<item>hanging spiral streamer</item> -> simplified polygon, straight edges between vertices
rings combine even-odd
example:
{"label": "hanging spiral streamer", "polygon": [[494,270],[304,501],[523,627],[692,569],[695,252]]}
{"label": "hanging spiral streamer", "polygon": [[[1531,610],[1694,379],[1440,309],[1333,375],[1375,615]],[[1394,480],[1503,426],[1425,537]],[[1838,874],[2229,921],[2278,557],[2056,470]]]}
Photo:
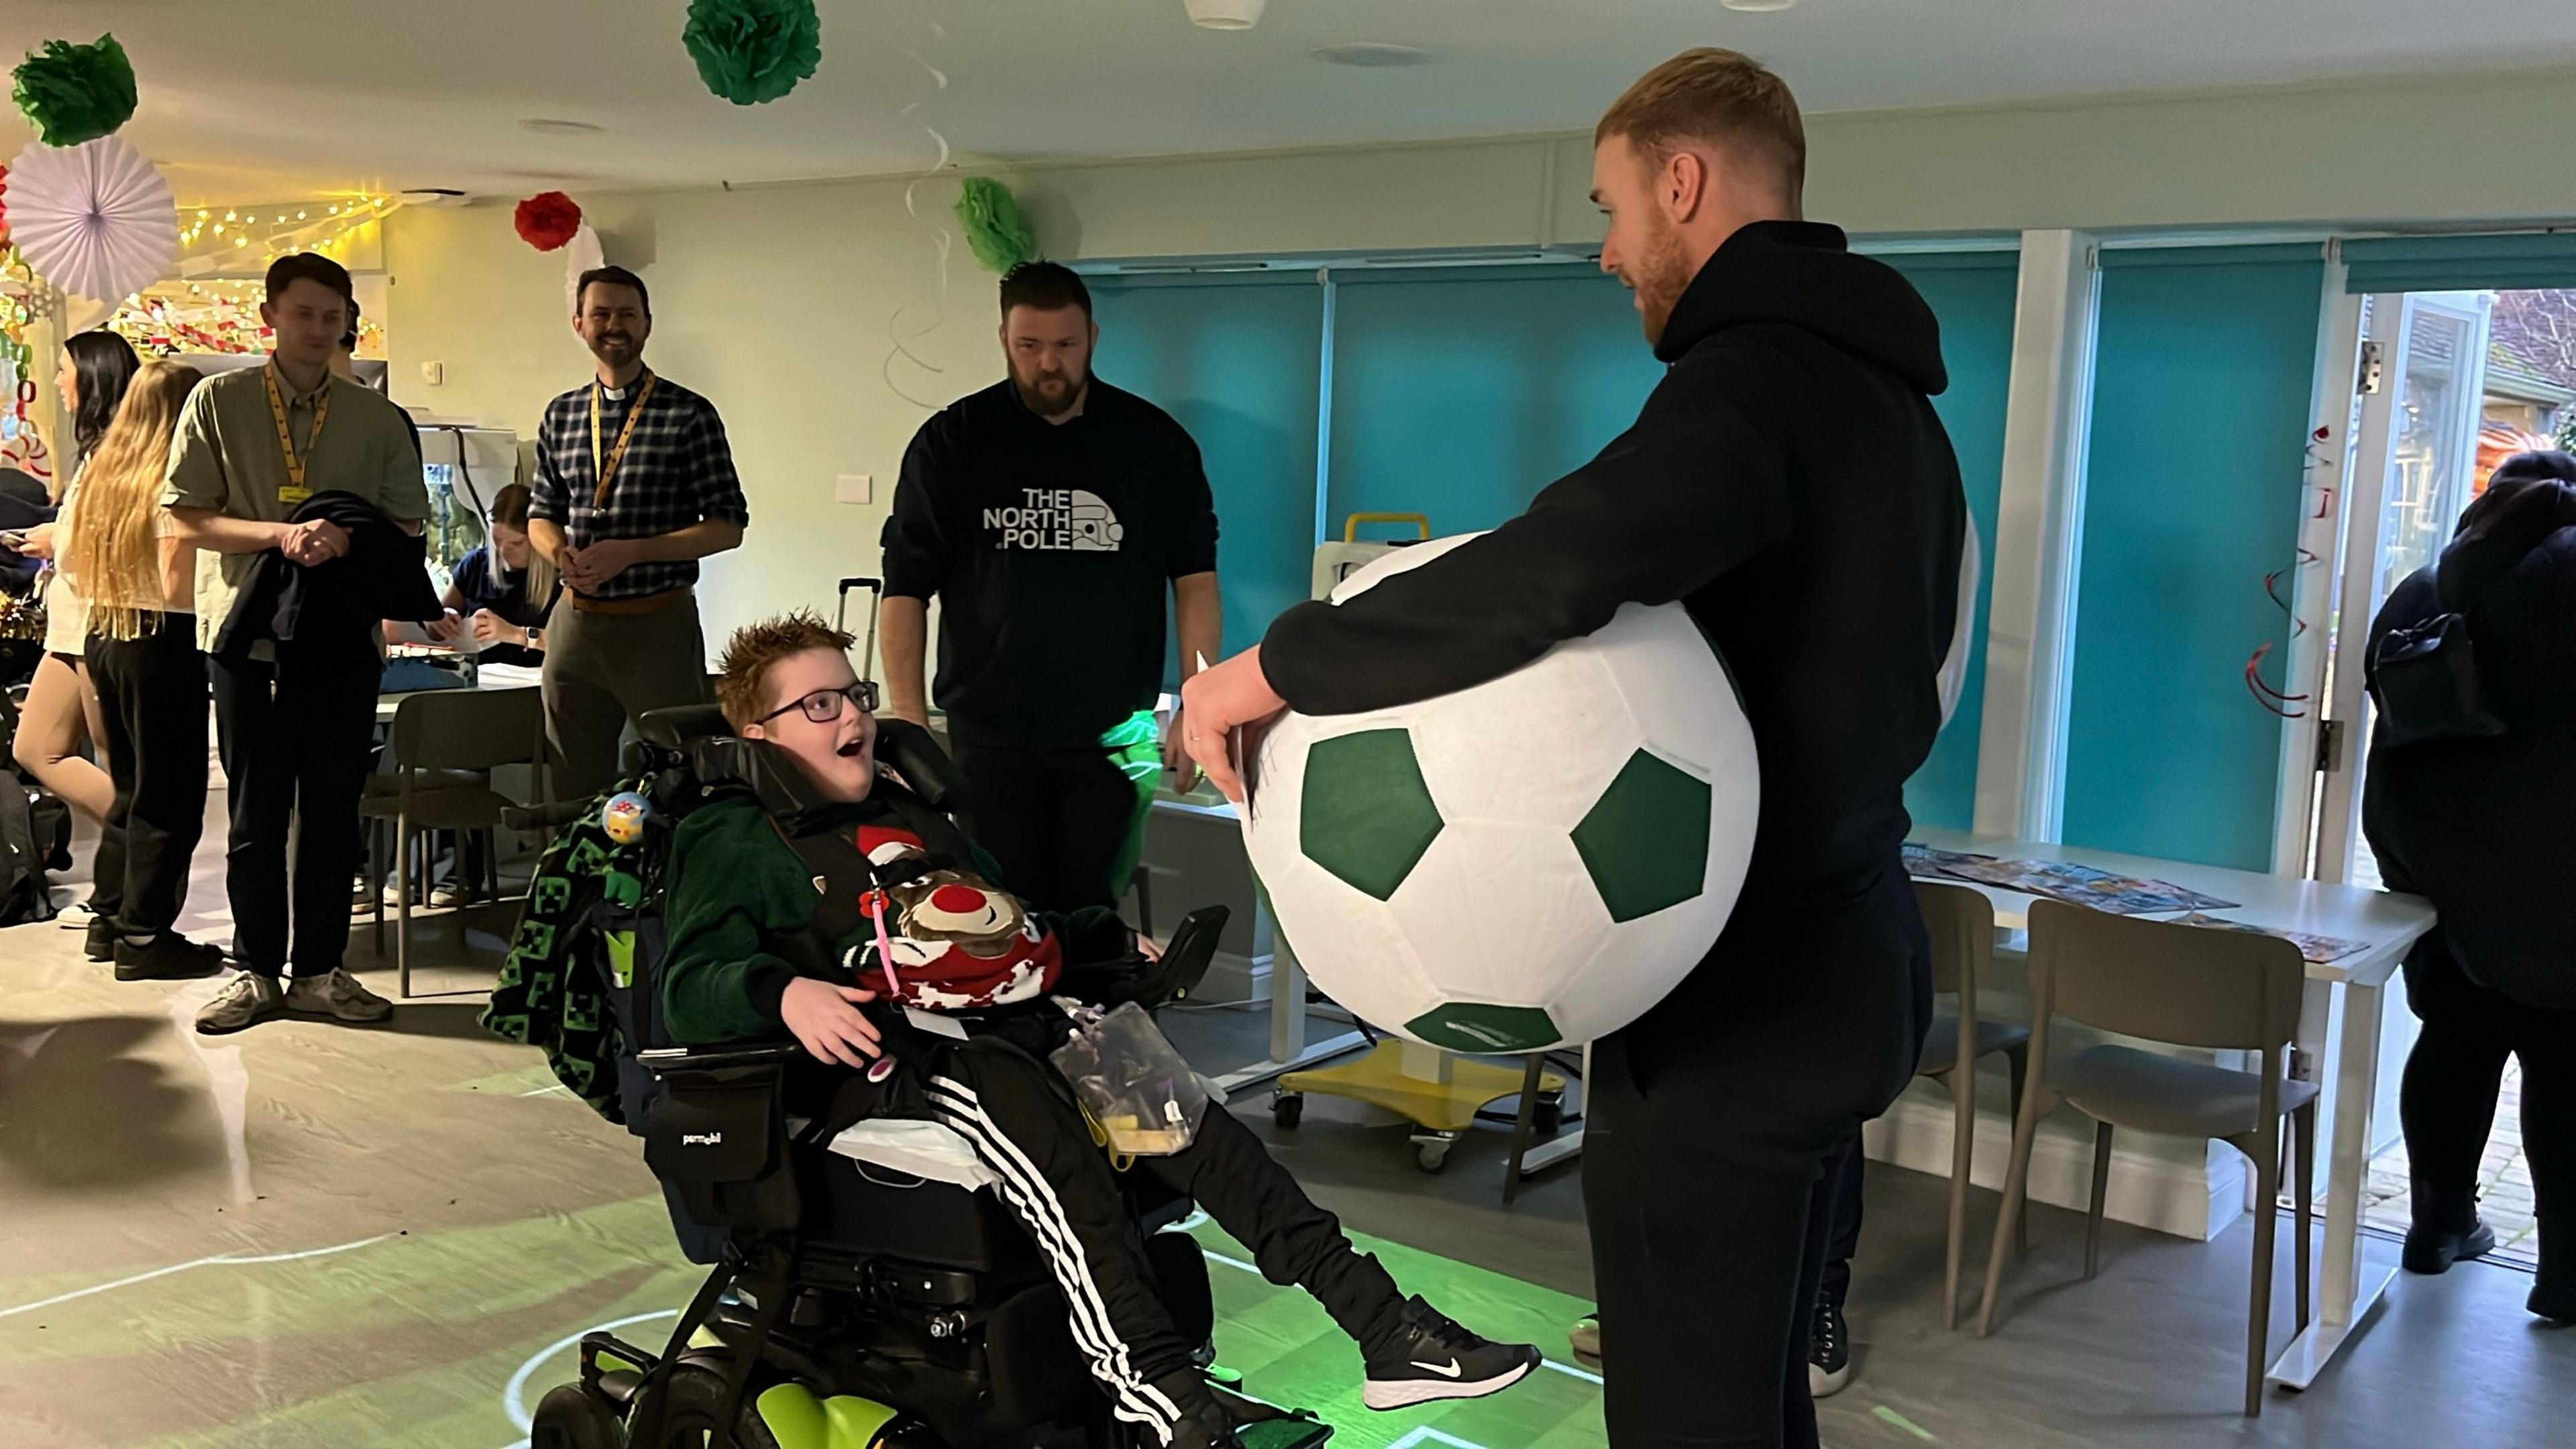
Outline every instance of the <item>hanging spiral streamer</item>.
{"label": "hanging spiral streamer", "polygon": [[[931,239],[937,265],[937,289],[929,304],[900,303],[887,322],[889,348],[880,370],[887,387],[900,398],[926,410],[937,410],[943,403],[915,396],[896,377],[896,365],[900,361],[938,377],[945,370],[914,351],[912,346],[944,324],[950,260],[956,238],[944,223],[934,223],[922,217],[916,204],[919,186],[947,170],[953,150],[943,134],[925,121],[921,127],[937,148],[932,165],[909,180],[903,192],[904,209],[915,222],[932,228]],[[931,78],[934,99],[949,87],[948,75],[916,51],[906,51],[907,56]],[[919,306],[929,312],[926,320],[907,331],[904,317]],[[944,26],[934,19],[928,23],[933,41],[945,39]],[[898,114],[910,118],[924,103],[918,99],[905,105]]]}

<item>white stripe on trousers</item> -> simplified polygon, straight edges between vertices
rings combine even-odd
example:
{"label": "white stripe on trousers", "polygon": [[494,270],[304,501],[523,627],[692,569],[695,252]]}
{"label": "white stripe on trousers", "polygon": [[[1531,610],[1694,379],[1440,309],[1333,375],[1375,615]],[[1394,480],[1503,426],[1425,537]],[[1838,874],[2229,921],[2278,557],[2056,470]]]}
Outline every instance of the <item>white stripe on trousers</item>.
{"label": "white stripe on trousers", "polygon": [[1114,1391],[1116,1418],[1146,1425],[1167,1445],[1174,1439],[1179,1410],[1167,1396],[1137,1374],[1088,1265],[1087,1256],[1046,1179],[982,1108],[972,1089],[952,1078],[932,1076],[929,1102],[974,1145],[979,1157],[1002,1178],[1045,1253],[1069,1305],[1074,1336],[1093,1365],[1094,1375]]}

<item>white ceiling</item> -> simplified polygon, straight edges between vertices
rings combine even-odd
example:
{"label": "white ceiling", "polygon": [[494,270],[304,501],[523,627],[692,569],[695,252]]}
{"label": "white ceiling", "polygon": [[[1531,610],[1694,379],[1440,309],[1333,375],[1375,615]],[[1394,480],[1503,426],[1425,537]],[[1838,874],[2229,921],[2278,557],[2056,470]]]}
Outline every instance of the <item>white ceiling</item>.
{"label": "white ceiling", "polygon": [[[1717,43],[1757,53],[1787,75],[1810,111],[1960,103],[2109,91],[2272,83],[2364,74],[2479,70],[2576,62],[2576,4],[2566,0],[1806,0],[1786,13],[1736,14],[1713,0],[1274,0],[1256,30],[1218,34],[1188,24],[1180,0],[823,0],[823,64],[817,76],[774,105],[737,109],[705,92],[678,40],[682,0],[11,0],[0,8],[0,54],[112,29],[135,58],[144,100],[129,135],[161,164],[186,202],[269,200],[353,188],[460,187],[479,194],[881,173],[929,166],[936,153],[926,122],[968,160],[1111,156],[1488,135],[1584,127],[1639,70],[1690,44]],[[1423,68],[1363,70],[1309,60],[1315,47],[1353,40],[1421,45],[1436,58]],[[593,122],[606,130],[583,138],[530,133],[518,123],[533,116]],[[917,56],[949,77],[942,92]]]}

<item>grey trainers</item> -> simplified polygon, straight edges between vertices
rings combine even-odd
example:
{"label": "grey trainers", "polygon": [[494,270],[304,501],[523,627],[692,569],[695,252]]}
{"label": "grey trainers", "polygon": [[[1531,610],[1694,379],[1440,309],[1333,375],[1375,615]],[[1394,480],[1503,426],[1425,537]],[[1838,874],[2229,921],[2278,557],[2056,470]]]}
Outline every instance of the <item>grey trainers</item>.
{"label": "grey trainers", "polygon": [[386,1020],[392,1012],[392,1003],[361,986],[345,969],[337,968],[320,977],[295,977],[285,990],[283,1005],[284,1010],[300,1014],[325,1015],[345,1023],[371,1023]]}
{"label": "grey trainers", "polygon": [[238,972],[198,1014],[195,1029],[201,1034],[215,1035],[235,1032],[280,1013],[285,1006],[285,992],[275,977],[247,971]]}

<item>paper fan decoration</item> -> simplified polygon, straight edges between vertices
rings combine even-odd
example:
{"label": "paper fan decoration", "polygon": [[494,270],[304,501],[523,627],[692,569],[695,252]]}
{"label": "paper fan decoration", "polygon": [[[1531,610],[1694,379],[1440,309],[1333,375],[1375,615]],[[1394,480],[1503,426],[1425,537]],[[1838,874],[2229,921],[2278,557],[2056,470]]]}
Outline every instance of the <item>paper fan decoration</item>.
{"label": "paper fan decoration", "polygon": [[761,104],[786,96],[800,81],[814,76],[820,63],[819,20],[814,0],[691,0],[682,34],[683,44],[695,61],[702,80],[712,93],[737,105]]}
{"label": "paper fan decoration", "polygon": [[567,315],[578,315],[580,311],[579,287],[581,278],[586,272],[606,266],[602,247],[596,232],[588,223],[582,223],[564,249],[566,258],[565,286]]}
{"label": "paper fan decoration", "polygon": [[29,144],[10,165],[8,215],[12,240],[32,268],[61,292],[115,302],[160,278],[178,252],[176,211],[169,187],[153,165],[120,136],[108,136],[69,148]]}
{"label": "paper fan decoration", "polygon": [[552,251],[562,247],[573,238],[582,222],[581,208],[562,191],[548,191],[521,201],[514,210],[514,228],[521,239],[539,251]]}

